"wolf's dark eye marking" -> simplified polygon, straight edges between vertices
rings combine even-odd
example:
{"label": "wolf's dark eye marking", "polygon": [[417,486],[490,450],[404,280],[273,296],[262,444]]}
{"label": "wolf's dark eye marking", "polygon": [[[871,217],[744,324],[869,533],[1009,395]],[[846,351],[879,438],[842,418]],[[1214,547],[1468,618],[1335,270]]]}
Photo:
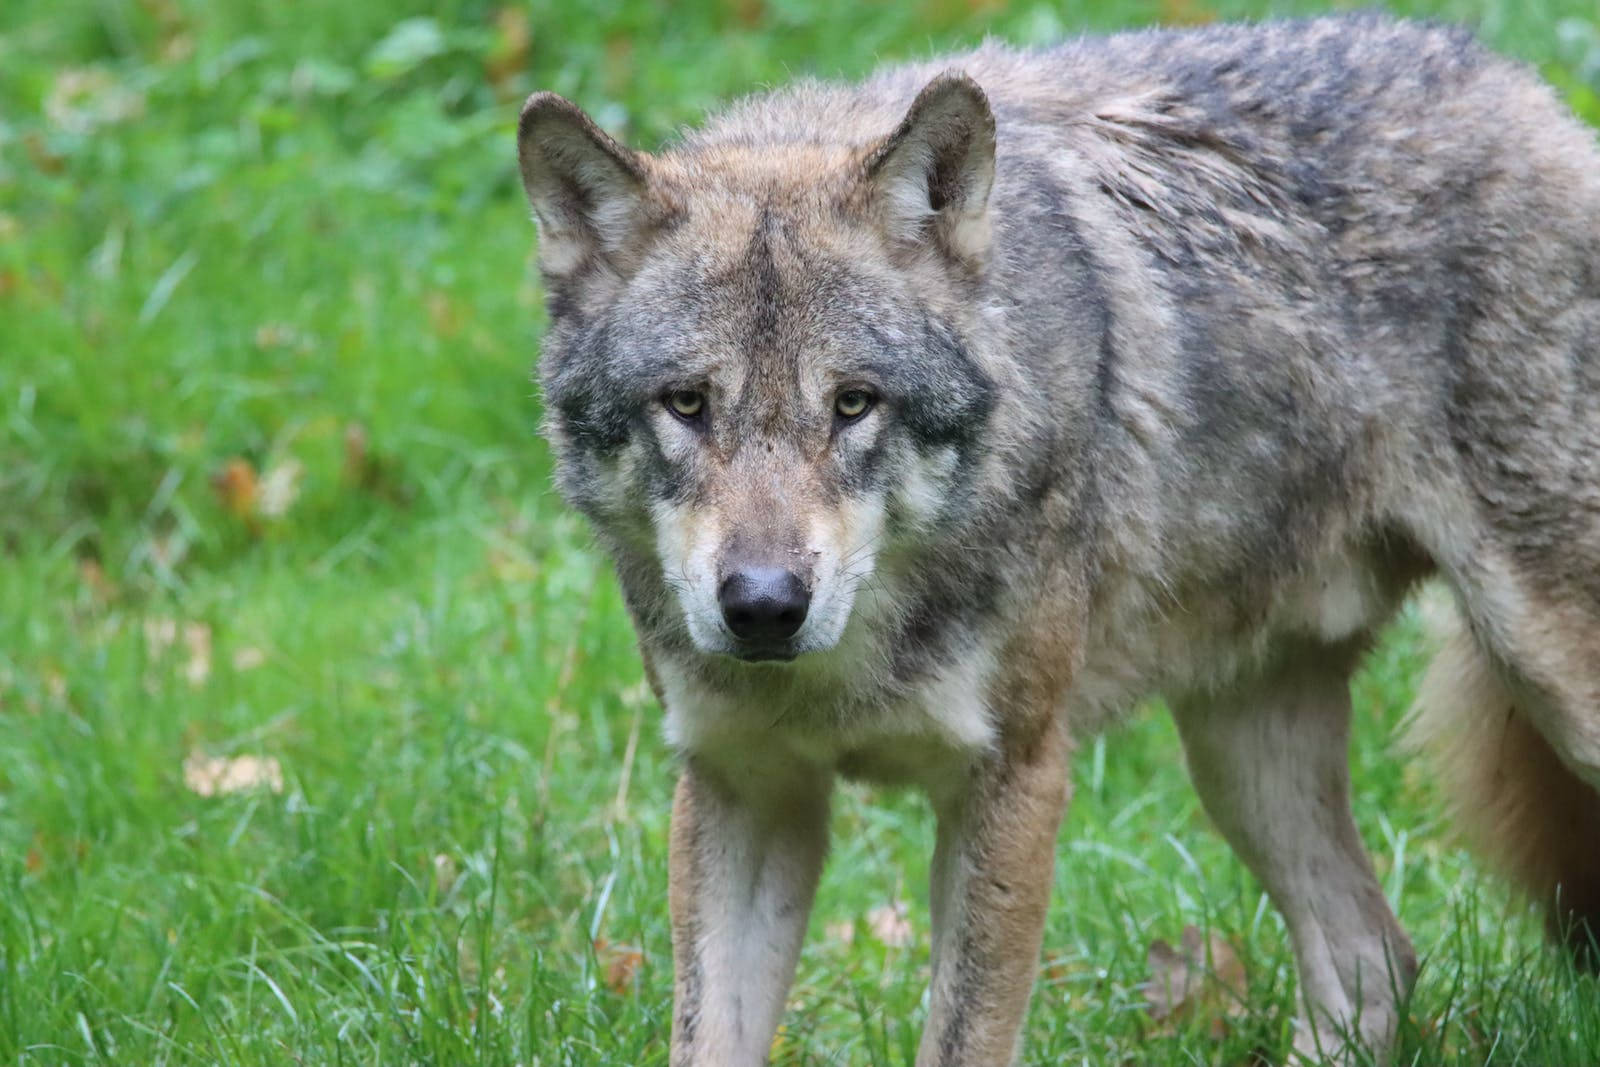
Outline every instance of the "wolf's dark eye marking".
{"label": "wolf's dark eye marking", "polygon": [[840,393],[835,402],[835,411],[839,418],[846,421],[854,421],[862,417],[873,406],[874,398],[872,394],[863,389],[849,389]]}
{"label": "wolf's dark eye marking", "polygon": [[705,410],[705,396],[700,391],[680,389],[672,391],[665,396],[665,403],[674,415],[685,421],[698,421]]}

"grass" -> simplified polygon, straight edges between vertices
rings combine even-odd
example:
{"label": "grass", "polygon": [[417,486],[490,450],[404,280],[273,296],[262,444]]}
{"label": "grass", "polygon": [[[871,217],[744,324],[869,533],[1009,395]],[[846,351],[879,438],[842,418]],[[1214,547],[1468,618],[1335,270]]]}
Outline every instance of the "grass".
{"label": "grass", "polygon": [[[671,973],[665,902],[665,837],[672,770],[612,578],[551,492],[529,372],[542,319],[510,149],[517,101],[534,86],[566,92],[627,138],[648,146],[723,98],[805,71],[842,75],[995,33],[1026,42],[1130,24],[1264,13],[1260,3],[1128,0],[1053,5],[945,0],[830,10],[789,0],[443,3],[275,4],[257,0],[6,0],[0,26],[0,1062],[19,1064],[665,1064]],[[1281,924],[1198,812],[1168,722],[1154,714],[1079,752],[1077,798],[1062,836],[1044,972],[1028,1024],[1027,1063],[1241,1063],[1285,1051],[1294,1007],[1292,965]],[[1385,751],[1419,664],[1404,622],[1356,685],[1358,816],[1385,885],[1426,958],[1401,1047],[1405,1063],[1600,1063],[1600,990],[1542,947],[1535,924],[1448,842],[1428,781]],[[915,797],[850,790],[837,808],[835,841],[776,1063],[906,1065],[913,1060],[927,969],[926,872],[932,825]],[[1495,45],[1539,64],[1587,115],[1600,118],[1600,24],[1586,0],[1412,4],[1407,9],[1475,21]],[[1249,975],[1244,1006],[1208,997],[1175,1026],[1145,1010],[1148,946],[1193,924],[1225,937]],[[276,759],[283,787],[204,794],[203,759]],[[903,904],[913,939],[885,945],[869,917]]]}

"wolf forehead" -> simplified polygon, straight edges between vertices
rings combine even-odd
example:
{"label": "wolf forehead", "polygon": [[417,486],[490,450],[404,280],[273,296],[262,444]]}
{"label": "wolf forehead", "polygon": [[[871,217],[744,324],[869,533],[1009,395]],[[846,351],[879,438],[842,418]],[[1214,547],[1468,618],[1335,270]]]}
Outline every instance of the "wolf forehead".
{"label": "wolf forehead", "polygon": [[553,328],[540,357],[546,401],[574,445],[600,451],[621,447],[640,427],[642,409],[674,388],[707,388],[728,428],[741,435],[802,423],[826,422],[833,388],[867,385],[887,404],[914,440],[928,447],[962,444],[976,432],[993,404],[994,386],[960,324],[939,313],[891,263],[850,247],[833,219],[818,219],[809,198],[774,196],[764,202],[728,202],[722,190],[710,196],[724,211],[712,226],[700,212],[668,234],[657,235],[628,279],[610,279],[615,293],[585,314],[552,305]]}

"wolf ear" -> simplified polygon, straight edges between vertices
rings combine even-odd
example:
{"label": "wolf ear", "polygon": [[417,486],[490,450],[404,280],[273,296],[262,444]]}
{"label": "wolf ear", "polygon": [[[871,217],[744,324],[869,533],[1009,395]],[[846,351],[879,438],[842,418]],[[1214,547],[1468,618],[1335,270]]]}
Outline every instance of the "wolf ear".
{"label": "wolf ear", "polygon": [[987,203],[994,175],[995,122],[984,92],[970,77],[952,73],[935,78],[918,95],[900,126],[867,157],[866,168],[886,231],[895,240],[915,244],[937,243],[946,253],[975,266],[983,263],[989,240]]}
{"label": "wolf ear", "polygon": [[641,157],[606,134],[576,105],[552,92],[538,92],[529,97],[521,112],[518,131],[518,155],[524,190],[538,222],[541,267],[547,274],[558,277],[573,274],[596,258],[621,271],[628,254],[635,249],[647,225],[647,174]]}

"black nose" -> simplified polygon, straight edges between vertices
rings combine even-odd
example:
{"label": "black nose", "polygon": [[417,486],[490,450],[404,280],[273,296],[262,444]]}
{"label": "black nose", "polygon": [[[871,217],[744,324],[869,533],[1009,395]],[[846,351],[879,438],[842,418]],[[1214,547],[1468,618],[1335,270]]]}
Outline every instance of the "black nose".
{"label": "black nose", "polygon": [[771,643],[789,639],[800,629],[807,615],[810,594],[798,576],[785,569],[774,567],[753,567],[735,571],[723,580],[718,592],[719,600],[727,626],[738,638],[752,642]]}

